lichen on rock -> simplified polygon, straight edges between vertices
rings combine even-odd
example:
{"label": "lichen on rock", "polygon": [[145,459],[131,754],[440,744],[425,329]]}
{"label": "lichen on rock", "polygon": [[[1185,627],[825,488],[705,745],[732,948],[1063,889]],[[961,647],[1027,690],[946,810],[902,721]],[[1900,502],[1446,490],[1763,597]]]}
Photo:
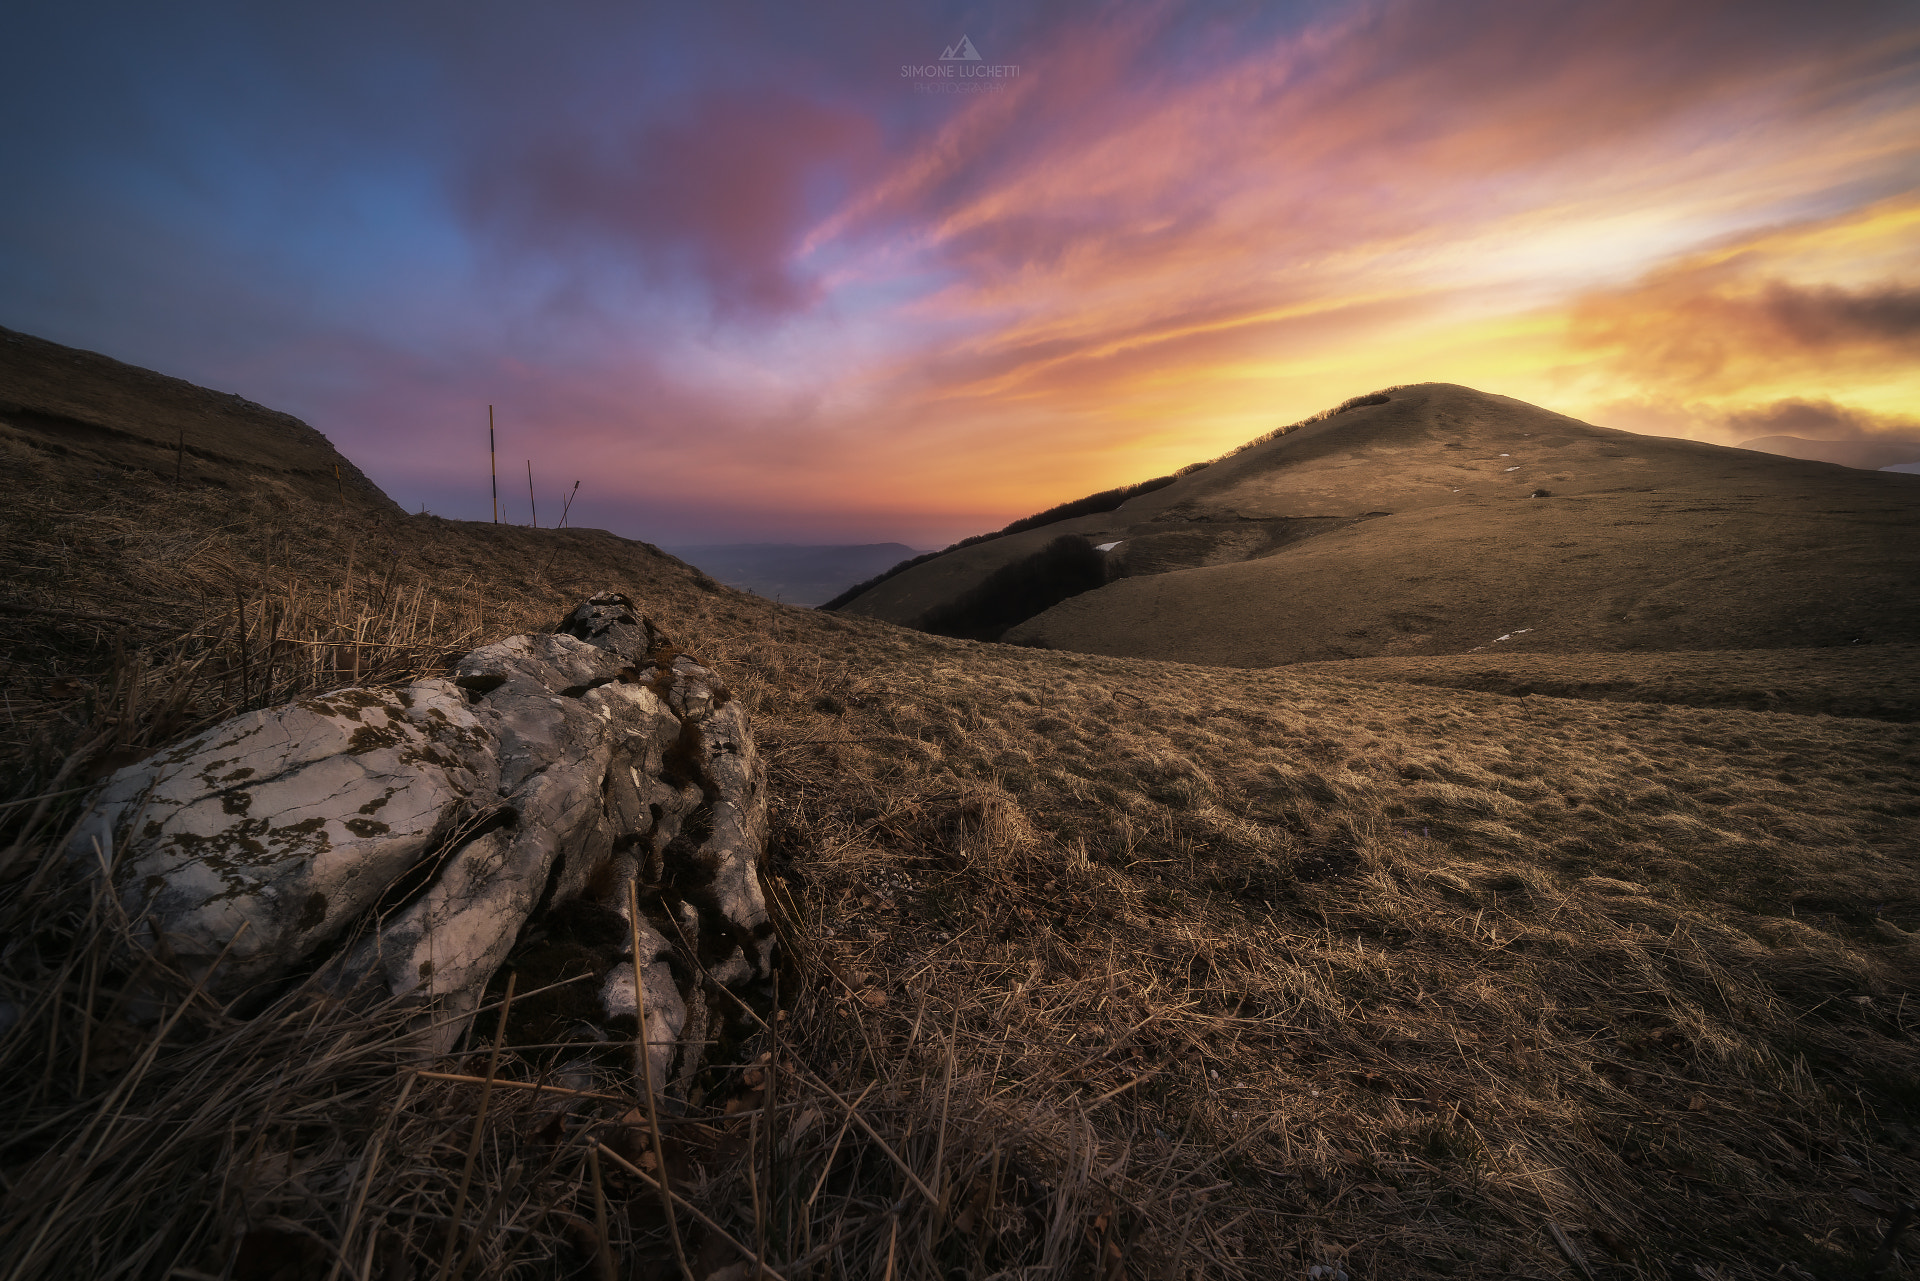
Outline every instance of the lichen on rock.
{"label": "lichen on rock", "polygon": [[[449,679],[423,679],[403,689],[344,689],[236,718],[117,772],[93,801],[67,847],[76,868],[106,876],[130,919],[147,923],[218,1000],[237,1001],[314,974],[333,992],[371,990],[419,1002],[424,1047],[439,1052],[455,1043],[516,940],[543,911],[577,901],[617,915],[644,955],[616,946],[596,987],[602,1021],[616,1026],[634,1017],[635,962],[644,973],[656,1083],[689,1077],[699,1050],[683,1032],[713,1007],[699,989],[717,984],[757,996],[771,979],[775,936],[759,880],[766,832],[764,778],[745,713],[713,673],[676,647],[622,595],[604,592],[579,605],[553,634],[514,636],[466,654]],[[628,922],[630,885],[645,919]]]}

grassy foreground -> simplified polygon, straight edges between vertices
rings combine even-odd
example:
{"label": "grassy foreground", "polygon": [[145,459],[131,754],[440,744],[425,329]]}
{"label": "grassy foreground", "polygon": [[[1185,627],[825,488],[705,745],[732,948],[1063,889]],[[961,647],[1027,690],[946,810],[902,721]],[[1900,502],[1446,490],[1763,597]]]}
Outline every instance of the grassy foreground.
{"label": "grassy foreground", "polygon": [[[1335,1264],[1351,1277],[1842,1278],[1913,1275],[1914,1237],[1899,1238],[1919,1176],[1920,736],[1912,687],[1834,669],[1835,651],[1554,657],[1554,696],[1490,692],[1445,664],[1237,671],[953,641],[759,601],[607,535],[477,526],[169,484],[145,473],[83,478],[19,449],[1,543],[9,795],[0,817],[0,1277],[355,1278],[1128,1278],[1299,1277]],[[484,1019],[463,1052],[429,1065],[406,1058],[397,1015],[294,995],[251,1018],[214,1006],[158,959],[130,968],[114,941],[130,924],[51,857],[91,779],[201,724],[311,690],[432,672],[475,643],[554,623],[579,596],[620,588],[747,699],[772,773],[774,837],[767,877],[788,949],[780,1016],[709,1074],[683,1114],[652,1118],[614,1046],[559,1043],[541,1011],[564,1008],[564,925],[526,940],[509,1017]],[[1837,691],[1850,717],[1739,707],[1751,689]]]}

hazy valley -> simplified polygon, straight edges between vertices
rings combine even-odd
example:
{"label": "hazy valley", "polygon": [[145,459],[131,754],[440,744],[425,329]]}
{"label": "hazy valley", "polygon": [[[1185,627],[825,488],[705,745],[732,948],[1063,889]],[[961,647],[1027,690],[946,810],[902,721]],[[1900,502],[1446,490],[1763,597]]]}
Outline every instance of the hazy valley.
{"label": "hazy valley", "polygon": [[713,576],[722,583],[778,602],[809,607],[821,605],[849,587],[922,553],[901,543],[824,545],[762,543],[744,544],[670,546],[663,549]]}

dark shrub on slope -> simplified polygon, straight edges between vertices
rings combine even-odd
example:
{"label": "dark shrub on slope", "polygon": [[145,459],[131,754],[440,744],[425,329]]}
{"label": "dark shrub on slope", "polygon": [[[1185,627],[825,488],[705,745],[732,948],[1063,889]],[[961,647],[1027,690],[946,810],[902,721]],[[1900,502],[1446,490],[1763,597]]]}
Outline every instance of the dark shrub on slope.
{"label": "dark shrub on slope", "polygon": [[928,552],[902,561],[881,573],[854,585],[816,608],[823,610],[837,610],[879,584],[911,568],[955,549],[999,535],[989,534],[962,541],[940,551]]}
{"label": "dark shrub on slope", "polygon": [[1014,521],[1000,531],[1000,535],[1013,534],[1080,516],[1113,511],[1130,498],[1155,491],[1173,483],[1179,475],[1168,475],[1131,485],[1114,488],[1050,508],[1038,514]]}

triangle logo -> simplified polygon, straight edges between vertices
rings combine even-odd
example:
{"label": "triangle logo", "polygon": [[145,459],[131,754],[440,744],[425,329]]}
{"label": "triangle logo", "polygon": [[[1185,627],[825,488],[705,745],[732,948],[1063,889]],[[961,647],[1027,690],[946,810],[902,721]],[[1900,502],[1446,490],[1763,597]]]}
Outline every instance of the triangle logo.
{"label": "triangle logo", "polygon": [[941,61],[978,61],[982,59],[980,54],[967,36],[963,34],[962,40],[955,45],[947,48],[941,55]]}

